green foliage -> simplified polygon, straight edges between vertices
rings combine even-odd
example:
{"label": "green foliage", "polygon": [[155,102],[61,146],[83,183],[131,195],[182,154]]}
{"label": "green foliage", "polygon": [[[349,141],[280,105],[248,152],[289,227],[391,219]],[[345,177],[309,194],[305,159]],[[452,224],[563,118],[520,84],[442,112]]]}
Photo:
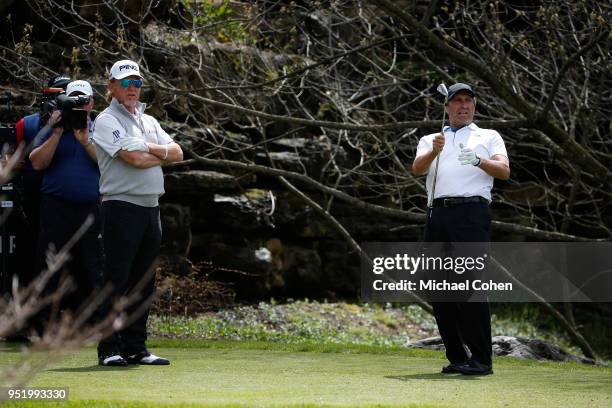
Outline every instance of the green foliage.
{"label": "green foliage", "polygon": [[255,307],[247,306],[192,318],[168,316],[153,316],[150,320],[151,332],[165,337],[169,336],[182,338],[246,340],[280,342],[300,344],[314,341],[323,344],[372,345],[395,347],[404,347],[419,335],[416,321],[433,332],[434,325],[433,318],[426,316],[424,312],[415,309],[411,311],[416,320],[408,320],[408,315],[400,309],[386,311],[379,306],[369,305],[333,304],[303,301],[277,306],[262,302]]}
{"label": "green foliage", "polygon": [[332,102],[328,102],[330,103],[325,103],[321,104],[317,113],[317,118],[322,120],[326,120],[331,119],[334,117],[330,115],[332,115],[339,112],[338,111],[337,106]]}
{"label": "green foliage", "polygon": [[[369,304],[327,303],[306,300],[282,304],[260,302],[254,306],[244,306],[201,315],[197,317],[165,316],[151,316],[149,322],[151,335],[167,338],[202,340],[206,339],[269,342],[303,345],[308,344],[318,344],[325,347],[332,345],[343,347],[355,346],[405,348],[411,342],[438,334],[434,318],[415,305],[402,306]],[[581,353],[561,331],[549,330],[537,324],[540,320],[530,308],[521,312],[500,310],[499,316],[493,313],[492,322],[493,335],[506,335],[547,340],[575,354]]]}
{"label": "green foliage", "polygon": [[31,35],[34,27],[30,24],[25,24],[23,28],[23,34],[21,40],[15,44],[15,52],[20,56],[29,56],[32,52]]}
{"label": "green foliage", "polygon": [[192,18],[194,23],[208,30],[213,30],[218,41],[225,43],[232,42],[240,42],[253,43],[254,39],[250,33],[247,24],[243,23],[238,15],[231,6],[229,0],[218,1],[210,0],[197,1],[195,0],[182,0],[182,5],[192,12]]}

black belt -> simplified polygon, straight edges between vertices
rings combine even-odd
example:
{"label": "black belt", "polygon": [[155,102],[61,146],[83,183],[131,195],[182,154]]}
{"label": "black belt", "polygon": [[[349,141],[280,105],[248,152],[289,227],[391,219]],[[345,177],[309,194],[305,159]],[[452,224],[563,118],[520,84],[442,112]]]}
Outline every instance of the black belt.
{"label": "black belt", "polygon": [[479,196],[474,196],[470,197],[445,197],[434,199],[432,205],[434,207],[449,207],[467,203],[487,203],[488,205],[488,200],[483,197]]}

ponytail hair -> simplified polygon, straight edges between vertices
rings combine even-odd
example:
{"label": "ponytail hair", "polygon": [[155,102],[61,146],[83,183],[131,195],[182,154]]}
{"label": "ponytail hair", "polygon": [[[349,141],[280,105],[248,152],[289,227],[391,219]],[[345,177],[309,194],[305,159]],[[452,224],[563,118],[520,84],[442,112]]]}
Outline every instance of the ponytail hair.
{"label": "ponytail hair", "polygon": [[111,89],[110,91],[111,84],[115,81],[117,81],[113,78],[112,77],[109,81],[107,85],[105,97],[106,101],[110,104],[113,98],[113,95]]}

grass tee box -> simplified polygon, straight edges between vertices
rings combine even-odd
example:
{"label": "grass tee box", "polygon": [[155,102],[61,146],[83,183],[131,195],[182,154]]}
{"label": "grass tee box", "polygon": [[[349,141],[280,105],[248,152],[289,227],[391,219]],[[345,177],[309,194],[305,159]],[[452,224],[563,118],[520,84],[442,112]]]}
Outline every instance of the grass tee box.
{"label": "grass tee box", "polygon": [[[75,407],[122,406],[126,407],[205,406],[387,406],[442,407],[606,407],[612,406],[612,368],[583,366],[571,363],[540,363],[501,358],[495,360],[495,375],[486,377],[472,377],[438,374],[445,361],[442,354],[436,351],[387,349],[382,347],[332,347],[313,344],[293,345],[271,342],[158,340],[152,342],[155,351],[172,359],[172,365],[163,367],[131,366],[127,369],[96,366],[95,350],[91,348],[69,354],[45,368],[28,387],[69,387],[70,401],[66,403],[29,403],[25,406],[68,406]],[[5,346],[0,358],[1,365],[5,367],[19,360],[20,353]]]}

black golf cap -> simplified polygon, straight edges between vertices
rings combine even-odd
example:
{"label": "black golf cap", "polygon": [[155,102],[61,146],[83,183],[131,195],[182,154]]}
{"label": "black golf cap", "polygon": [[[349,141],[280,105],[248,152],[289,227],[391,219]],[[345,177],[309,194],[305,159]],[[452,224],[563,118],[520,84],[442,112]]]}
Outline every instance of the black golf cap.
{"label": "black golf cap", "polygon": [[464,83],[457,83],[455,84],[454,84],[448,88],[448,101],[452,100],[456,94],[462,91],[468,92],[472,98],[476,95],[470,86]]}
{"label": "black golf cap", "polygon": [[65,90],[69,82],[70,84],[71,80],[71,77],[66,74],[61,74],[61,75],[51,78],[48,83],[48,87],[51,88],[62,88]]}

